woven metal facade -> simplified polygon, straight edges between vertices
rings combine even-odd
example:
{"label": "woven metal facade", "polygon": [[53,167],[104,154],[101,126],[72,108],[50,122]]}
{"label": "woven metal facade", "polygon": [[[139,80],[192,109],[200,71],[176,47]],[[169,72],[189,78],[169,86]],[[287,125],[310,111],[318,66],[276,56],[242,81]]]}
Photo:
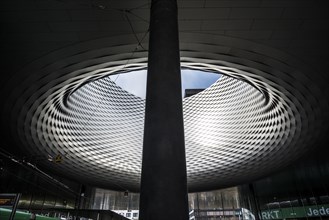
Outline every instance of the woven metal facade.
{"label": "woven metal facade", "polygon": [[[182,57],[182,68],[187,68],[215,72],[224,75],[207,90],[183,100],[186,150],[189,189],[192,191],[236,184],[262,176],[288,164],[304,152],[310,137],[302,135],[308,132],[308,123],[314,126],[321,121],[301,120],[311,113],[312,109],[306,107],[317,98],[316,92],[309,101],[304,95],[296,96],[297,90],[288,77],[293,68],[282,63],[278,65],[281,69],[274,67],[271,63],[257,67],[234,63],[222,55],[223,60]],[[32,101],[29,108],[21,110],[18,122],[21,127],[19,131],[21,140],[34,155],[62,155],[63,162],[51,166],[58,172],[65,170],[64,174],[96,185],[119,189],[138,190],[139,186],[144,119],[144,100],[129,93],[120,88],[110,79],[110,75],[146,68],[146,58],[136,58],[132,60],[107,61],[119,55],[105,57],[103,48],[101,58],[93,57],[86,61],[80,62],[82,58],[98,54],[87,52],[70,57],[63,61],[73,60],[74,63],[52,70],[48,65],[45,69],[38,69],[50,78],[54,75],[54,80],[43,78],[37,80],[38,88],[25,90],[18,99],[23,99],[24,95],[35,96],[34,100],[27,98],[25,102]],[[307,86],[306,82],[299,81],[297,86]],[[256,63],[252,60],[244,59],[245,62]],[[60,72],[66,73],[61,77],[57,77]],[[135,55],[142,55],[146,53],[135,52]],[[299,71],[302,80],[305,75]],[[237,60],[242,58],[232,57]],[[265,71],[271,68],[271,72]],[[298,76],[294,71],[294,77]]]}
{"label": "woven metal facade", "polygon": [[[295,161],[318,143],[325,144],[328,130],[327,45],[328,28],[326,19],[328,15],[324,1],[183,1],[179,2],[180,43],[182,67],[220,73],[225,75],[210,88],[183,101],[189,191],[195,191],[213,189],[247,182],[269,174]],[[149,5],[144,1],[124,1],[90,5],[77,4],[73,1],[53,1],[51,5],[38,1],[28,4],[18,1],[22,4],[5,3],[4,14],[11,26],[17,23],[18,30],[5,28],[4,51],[7,55],[3,63],[4,74],[0,93],[3,104],[1,110],[1,126],[6,149],[22,152],[25,157],[40,156],[46,160],[38,161],[38,166],[46,167],[56,173],[86,183],[113,189],[138,191],[139,185],[143,131],[144,101],[124,91],[108,79],[109,75],[147,68],[148,38],[148,20]],[[50,163],[45,159],[49,156],[62,155],[62,163]]]}

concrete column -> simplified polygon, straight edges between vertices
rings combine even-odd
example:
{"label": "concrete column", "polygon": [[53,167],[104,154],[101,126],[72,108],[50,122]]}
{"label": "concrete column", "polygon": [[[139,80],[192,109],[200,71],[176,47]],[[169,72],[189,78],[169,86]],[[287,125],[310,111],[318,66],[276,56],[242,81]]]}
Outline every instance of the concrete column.
{"label": "concrete column", "polygon": [[152,0],[151,11],[147,85],[145,121],[141,183],[140,208],[140,220],[167,220],[171,219],[180,220],[188,220],[188,203],[185,150],[181,87],[180,63],[177,16],[177,5],[176,0]]}

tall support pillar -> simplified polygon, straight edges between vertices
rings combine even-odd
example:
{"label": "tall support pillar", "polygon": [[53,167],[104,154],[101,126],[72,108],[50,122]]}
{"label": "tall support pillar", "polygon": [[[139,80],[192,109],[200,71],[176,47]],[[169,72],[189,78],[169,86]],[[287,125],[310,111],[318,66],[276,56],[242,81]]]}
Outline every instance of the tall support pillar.
{"label": "tall support pillar", "polygon": [[171,219],[180,220],[186,220],[189,218],[188,213],[188,203],[186,167],[183,118],[181,88],[180,63],[177,16],[177,4],[176,0],[152,0],[151,9],[149,51],[145,119],[141,184],[140,207],[140,220],[167,220]]}

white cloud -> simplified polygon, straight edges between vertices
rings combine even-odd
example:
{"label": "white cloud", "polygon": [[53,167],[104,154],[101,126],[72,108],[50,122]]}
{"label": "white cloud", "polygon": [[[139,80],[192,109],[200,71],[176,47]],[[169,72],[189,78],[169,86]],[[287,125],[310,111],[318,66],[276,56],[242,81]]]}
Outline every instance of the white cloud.
{"label": "white cloud", "polygon": [[140,71],[135,71],[121,74],[117,75],[110,76],[111,80],[115,81],[116,84],[125,90],[135,95],[144,99],[145,98],[146,90],[146,82],[147,70],[138,70]]}

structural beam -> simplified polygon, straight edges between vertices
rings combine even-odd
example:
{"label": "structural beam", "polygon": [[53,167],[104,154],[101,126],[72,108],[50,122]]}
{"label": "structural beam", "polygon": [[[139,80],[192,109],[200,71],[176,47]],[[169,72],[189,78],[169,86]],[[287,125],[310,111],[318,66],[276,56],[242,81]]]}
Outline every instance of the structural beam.
{"label": "structural beam", "polygon": [[176,0],[152,0],[151,9],[149,51],[145,119],[142,170],[141,179],[140,212],[139,220],[167,220],[171,219],[180,220],[188,220],[188,201],[184,134],[181,88],[180,61],[177,16],[177,4]]}

